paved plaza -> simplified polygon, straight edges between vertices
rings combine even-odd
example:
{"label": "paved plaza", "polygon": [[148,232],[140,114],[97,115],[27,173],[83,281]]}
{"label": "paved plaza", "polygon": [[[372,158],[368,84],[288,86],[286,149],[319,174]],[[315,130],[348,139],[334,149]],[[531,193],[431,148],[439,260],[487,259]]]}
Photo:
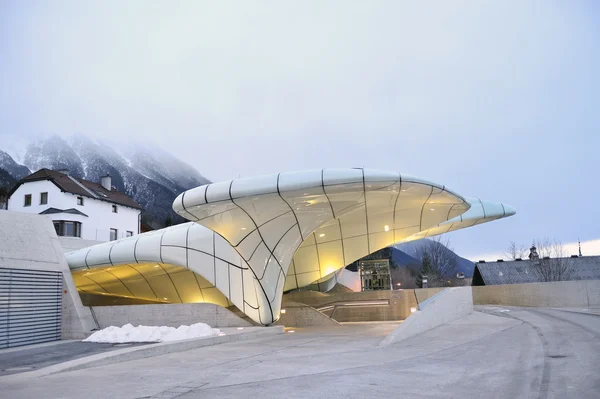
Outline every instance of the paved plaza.
{"label": "paved plaza", "polygon": [[235,342],[105,366],[50,375],[25,382],[13,381],[9,375],[0,380],[3,396],[13,398],[101,398],[309,398],[387,398],[400,396],[410,398],[475,398],[596,398],[600,396],[600,315],[549,309],[487,307],[467,317],[390,346],[379,347],[383,339],[397,324],[355,324],[323,329],[309,328],[244,342]]}

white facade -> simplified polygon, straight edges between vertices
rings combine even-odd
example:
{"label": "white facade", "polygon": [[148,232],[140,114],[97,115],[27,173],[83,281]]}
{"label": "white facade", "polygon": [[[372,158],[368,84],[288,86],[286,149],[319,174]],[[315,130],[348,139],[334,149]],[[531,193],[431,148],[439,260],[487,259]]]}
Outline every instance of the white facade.
{"label": "white facade", "polygon": [[[136,236],[139,232],[141,210],[88,197],[83,197],[83,205],[79,205],[78,195],[62,192],[52,181],[44,180],[43,181],[23,182],[9,198],[7,210],[38,214],[50,208],[62,210],[74,209],[86,215],[67,213],[57,213],[46,215],[54,221],[80,222],[81,226],[80,239],[106,242],[111,240],[111,229],[116,229],[116,239],[125,238],[130,234]],[[40,202],[42,193],[47,193],[47,204],[41,204]],[[25,206],[25,195],[31,195],[31,205]],[[117,213],[112,211],[115,204]]]}
{"label": "white facade", "polygon": [[366,255],[393,244],[424,238],[515,215],[514,209],[501,203],[466,198],[439,184],[396,173],[364,169],[325,169],[245,178],[202,186],[182,193],[174,202],[173,209],[191,222],[143,234],[136,237],[98,245],[66,254],[78,289],[88,293],[138,298],[167,303],[210,302],[225,306],[234,305],[257,323],[268,325],[279,319],[283,292],[330,280],[338,270]]}

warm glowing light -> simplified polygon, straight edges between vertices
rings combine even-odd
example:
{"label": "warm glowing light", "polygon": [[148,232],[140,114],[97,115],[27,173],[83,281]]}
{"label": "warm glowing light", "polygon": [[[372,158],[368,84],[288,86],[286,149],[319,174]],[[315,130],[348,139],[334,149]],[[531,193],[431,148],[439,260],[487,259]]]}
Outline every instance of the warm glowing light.
{"label": "warm glowing light", "polygon": [[289,330],[286,332],[290,333],[294,333],[296,331],[294,330]]}
{"label": "warm glowing light", "polygon": [[334,265],[336,264],[328,264],[321,268],[321,272],[322,276],[326,276],[334,272],[340,268],[341,267]]}
{"label": "warm glowing light", "polygon": [[286,309],[281,309],[281,313],[284,314],[286,313]]}
{"label": "warm glowing light", "polygon": [[430,211],[435,211],[435,209],[434,208],[430,208]]}
{"label": "warm glowing light", "polygon": [[321,238],[325,236],[324,232],[323,234],[322,232],[319,236],[320,238],[321,236]]}
{"label": "warm glowing light", "polygon": [[399,282],[395,285],[400,286],[401,286],[401,283]]}
{"label": "warm glowing light", "polygon": [[246,228],[244,227],[242,227],[241,230],[246,230]]}
{"label": "warm glowing light", "polygon": [[411,307],[410,309],[411,313],[417,312],[416,311],[417,309],[415,307]]}
{"label": "warm glowing light", "polygon": [[384,228],[385,231],[388,232],[390,230],[389,225],[385,225]]}
{"label": "warm glowing light", "polygon": [[154,268],[158,268],[159,266],[160,265],[155,265]]}
{"label": "warm glowing light", "polygon": [[167,297],[163,297],[163,300],[168,300],[168,298]]}

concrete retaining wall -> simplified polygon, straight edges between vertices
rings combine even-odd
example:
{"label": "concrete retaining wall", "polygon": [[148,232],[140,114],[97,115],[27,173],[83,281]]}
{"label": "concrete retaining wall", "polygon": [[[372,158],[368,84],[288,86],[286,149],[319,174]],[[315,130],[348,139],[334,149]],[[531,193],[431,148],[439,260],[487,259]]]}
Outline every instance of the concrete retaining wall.
{"label": "concrete retaining wall", "polygon": [[341,326],[338,322],[330,318],[324,314],[307,305],[290,301],[284,301],[282,308],[282,312],[281,316],[277,323],[279,325],[283,325],[289,327],[322,326]]}
{"label": "concrete retaining wall", "polygon": [[419,334],[455,320],[462,318],[473,312],[473,297],[471,287],[457,287],[453,288],[448,288],[441,292],[426,305],[423,309],[413,313],[389,335],[382,342],[379,346],[386,346]]}
{"label": "concrete retaining wall", "polygon": [[84,338],[96,327],[89,309],[85,308],[82,304],[70,271],[63,253],[63,249],[59,241],[51,220],[48,216],[0,210],[0,267],[18,269],[60,271],[63,276],[62,320],[62,339]]}
{"label": "concrete retaining wall", "polygon": [[591,281],[571,281],[540,283],[520,284],[513,284],[490,286],[480,286],[472,287],[473,291],[473,302],[477,305],[487,305],[491,304],[498,305],[515,306],[538,307],[600,307],[600,280],[595,280]]}
{"label": "concrete retaining wall", "polygon": [[[283,301],[291,301],[308,305],[313,306],[318,306],[321,304],[329,302],[332,300],[332,294],[324,293],[316,291],[294,291],[284,295]],[[342,293],[338,295],[342,295],[346,293]]]}
{"label": "concrete retaining wall", "polygon": [[[331,317],[338,321],[343,322],[376,321],[394,321],[406,319],[411,313],[411,309],[417,306],[416,299],[413,290],[403,290],[401,291],[387,291],[387,295],[381,295],[380,301],[387,301],[387,305],[359,306],[338,306],[331,312]],[[354,295],[357,298],[368,303],[369,299]],[[351,303],[354,301],[348,301],[345,303]],[[375,301],[375,298],[370,299]]]}
{"label": "concrete retaining wall", "polygon": [[446,288],[430,288],[414,289],[415,295],[419,304],[436,294],[444,290]]}
{"label": "concrete retaining wall", "polygon": [[116,306],[97,306],[92,308],[101,329],[110,326],[122,326],[128,323],[135,325],[166,326],[176,327],[201,322],[216,328],[225,327],[241,327],[250,326],[251,324],[237,316],[230,311],[218,305],[206,303],[192,303],[188,304],[168,304]]}
{"label": "concrete retaining wall", "polygon": [[162,304],[165,302],[161,302],[154,300],[146,300],[138,298],[132,297],[119,297],[115,295],[109,295],[93,294],[81,292],[79,294],[82,302],[84,306],[111,306],[134,305]]}
{"label": "concrete retaining wall", "polygon": [[[385,291],[381,291],[347,292],[329,293],[325,294],[318,292],[304,291],[294,292],[286,295],[285,299],[309,305],[317,309],[329,306],[335,306],[324,313],[339,322],[387,321],[403,320],[410,315],[410,307],[417,307],[416,298],[413,290],[405,290]],[[371,306],[366,305],[354,306],[344,306],[344,304],[360,304],[362,301],[366,304],[370,302],[385,302],[385,304],[375,304]]]}
{"label": "concrete retaining wall", "polygon": [[411,313],[411,308],[416,308],[419,303],[443,290],[443,288],[429,288],[427,289],[415,289],[380,291],[352,292],[333,292],[325,293],[310,291],[298,291],[287,294],[283,297],[288,300],[309,305],[315,308],[321,308],[328,305],[341,305],[345,303],[379,301],[387,301],[387,305],[361,306],[338,306],[333,310],[328,310],[325,314],[340,322],[381,321],[405,320]]}
{"label": "concrete retaining wall", "polygon": [[586,281],[586,287],[588,299],[588,307],[593,308],[600,308],[600,280],[595,280],[591,281]]}

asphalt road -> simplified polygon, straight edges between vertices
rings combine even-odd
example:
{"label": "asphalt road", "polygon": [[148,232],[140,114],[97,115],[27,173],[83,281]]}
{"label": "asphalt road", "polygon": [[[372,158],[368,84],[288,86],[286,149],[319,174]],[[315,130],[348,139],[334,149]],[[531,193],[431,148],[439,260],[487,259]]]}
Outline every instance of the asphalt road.
{"label": "asphalt road", "polygon": [[24,384],[0,379],[3,397],[18,398],[99,398],[103,397],[122,398],[388,398],[600,398],[600,316],[549,309],[499,308],[486,308],[466,318],[384,348],[377,348],[378,343],[396,326],[392,324],[354,325],[324,329],[299,329],[295,332],[257,340],[220,345],[106,366],[46,376]]}
{"label": "asphalt road", "polygon": [[27,347],[14,348],[9,351],[0,351],[0,376],[18,373],[25,371],[30,371],[75,359],[95,354],[113,350],[120,349],[125,346],[139,345],[137,344],[114,344],[86,343],[77,341],[75,342],[64,342],[50,343],[43,346],[38,346],[33,348]]}

